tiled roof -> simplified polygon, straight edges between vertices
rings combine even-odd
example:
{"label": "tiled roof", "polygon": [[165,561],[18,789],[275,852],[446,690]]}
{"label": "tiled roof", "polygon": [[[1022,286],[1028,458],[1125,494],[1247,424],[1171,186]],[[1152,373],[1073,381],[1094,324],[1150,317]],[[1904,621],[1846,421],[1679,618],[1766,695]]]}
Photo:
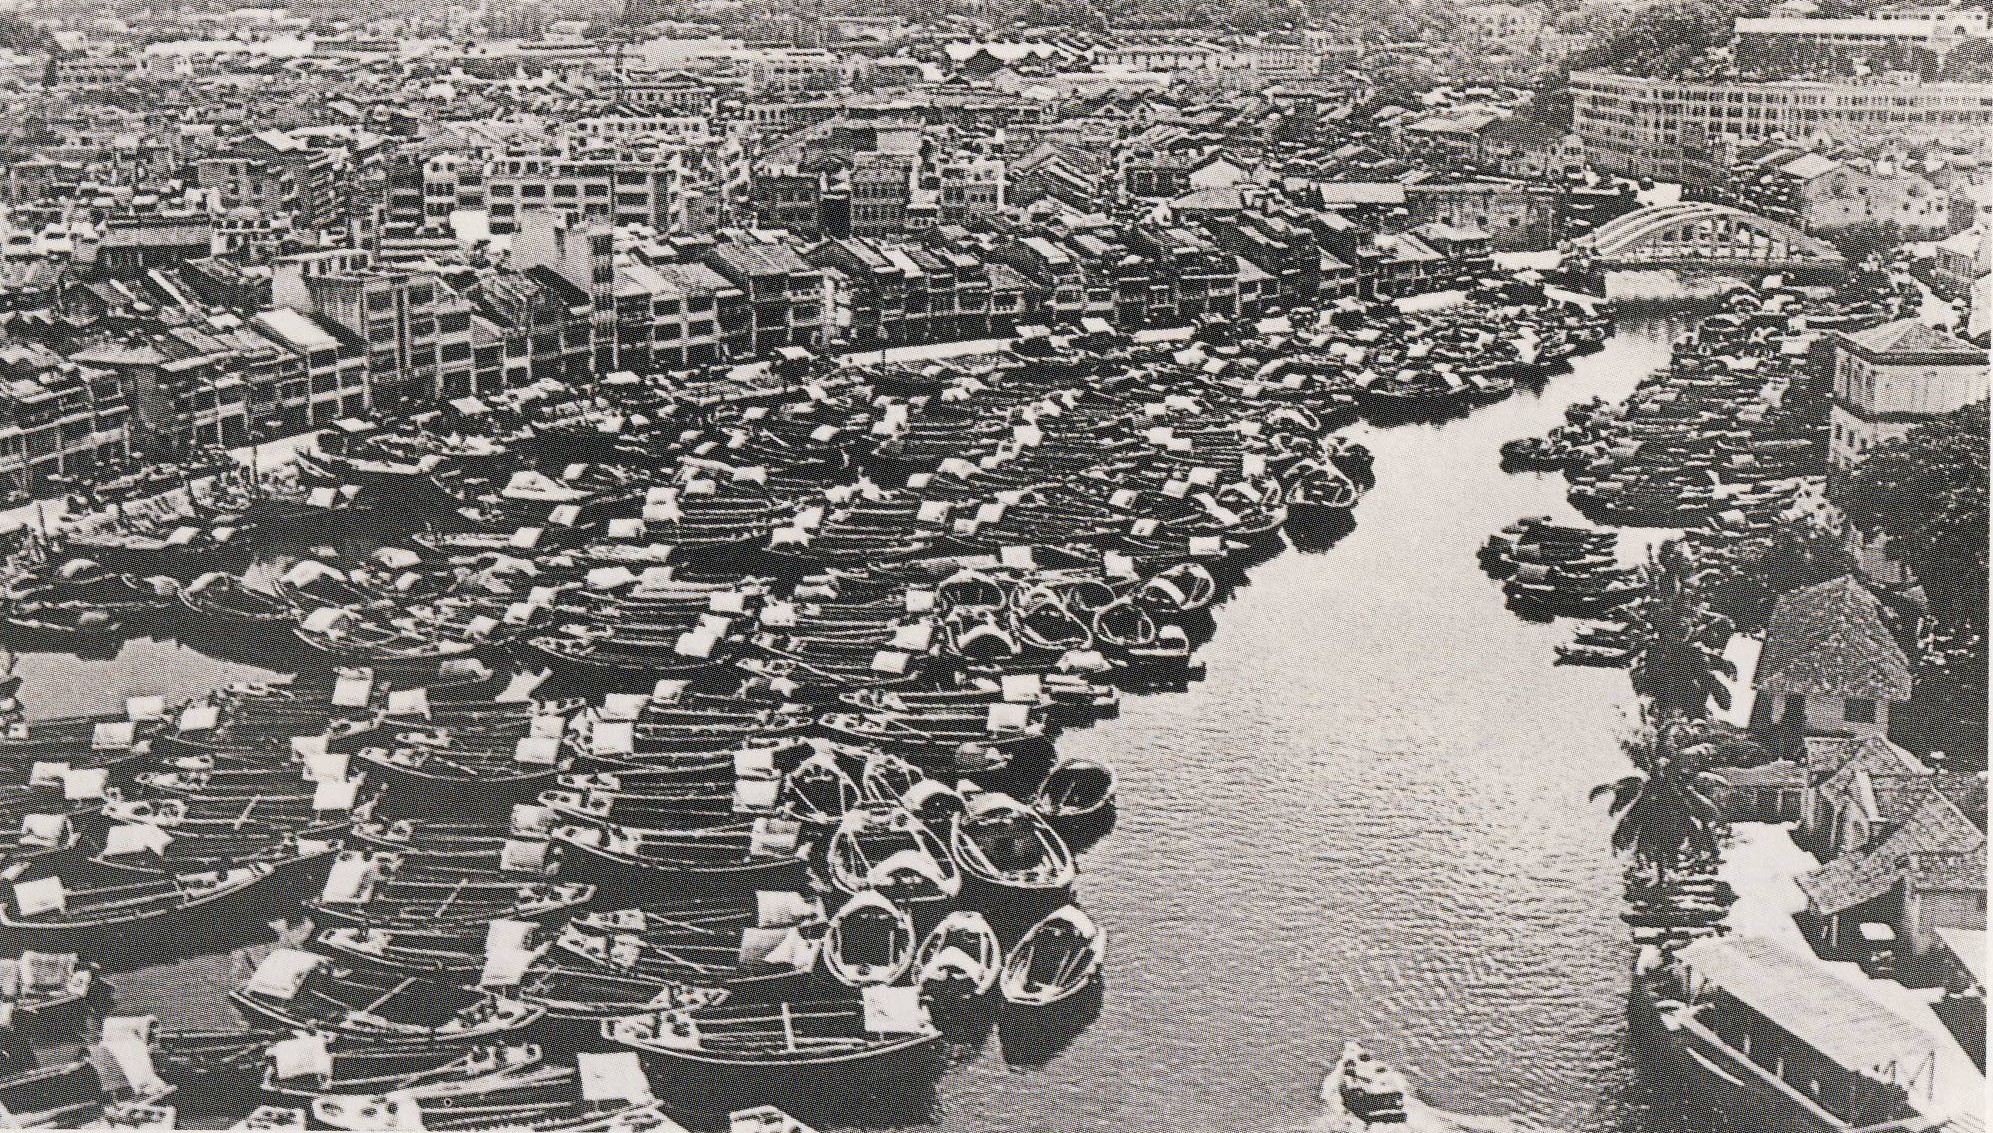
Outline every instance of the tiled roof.
{"label": "tiled roof", "polygon": [[1804,784],[1804,771],[1800,764],[1791,760],[1778,760],[1753,767],[1724,767],[1716,769],[1714,773],[1731,789],[1798,788]]}
{"label": "tiled roof", "polygon": [[1983,358],[1983,352],[1943,330],[1928,326],[1915,319],[1901,319],[1861,331],[1846,334],[1847,339],[1865,352],[1874,355],[1897,353],[1910,354],[1960,353]]}
{"label": "tiled roof", "polygon": [[1920,890],[1985,891],[1988,864],[1986,848],[1983,844],[1973,850],[1962,853],[1917,853],[1909,856],[1907,867],[1913,888]]}
{"label": "tiled roof", "polygon": [[1763,693],[1841,696],[1901,702],[1910,699],[1912,683],[1908,661],[1882,618],[1880,603],[1851,575],[1784,594],[1774,604],[1755,681],[1756,688]]}
{"label": "tiled roof", "polygon": [[1863,750],[1875,744],[1885,745],[1881,754],[1887,756],[1896,746],[1886,739],[1870,736],[1819,736],[1803,738],[1802,751],[1807,766],[1809,783],[1822,783],[1832,776],[1851,760],[1860,756],[1874,761],[1875,755]]}
{"label": "tiled roof", "polygon": [[[1906,876],[1914,878],[1912,858],[1980,853],[1982,880],[1985,836],[1956,806],[1928,784],[1919,783],[1923,800],[1903,824],[1870,851],[1845,853],[1810,874],[1801,877],[1798,882],[1816,914],[1835,914],[1884,894]],[[1934,871],[1947,867],[1932,865]]]}

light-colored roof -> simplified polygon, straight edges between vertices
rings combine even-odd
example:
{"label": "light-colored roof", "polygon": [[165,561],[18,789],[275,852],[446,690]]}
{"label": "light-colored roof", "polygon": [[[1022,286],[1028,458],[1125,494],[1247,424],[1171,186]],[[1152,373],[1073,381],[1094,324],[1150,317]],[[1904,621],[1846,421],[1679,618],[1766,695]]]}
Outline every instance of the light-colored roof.
{"label": "light-colored roof", "polygon": [[1698,978],[1716,986],[1760,1016],[1846,1069],[1868,1074],[1884,1082],[1909,1078],[1935,1057],[1934,1039],[1855,987],[1836,978],[1773,941],[1754,937],[1706,938],[1687,945],[1678,953],[1680,959]]}
{"label": "light-colored roof", "polygon": [[1317,183],[1316,188],[1325,206],[1378,204],[1383,205],[1399,205],[1405,202],[1405,190],[1402,184],[1395,182],[1362,182],[1330,181]]}
{"label": "light-colored roof", "polygon": [[1946,354],[1955,353],[1983,359],[1983,352],[1943,330],[1928,326],[1913,318],[1905,318],[1857,332],[1846,333],[1845,338],[1870,355],[1903,354]]}
{"label": "light-colored roof", "polygon": [[1799,180],[1812,180],[1839,167],[1839,163],[1823,155],[1816,153],[1807,153],[1791,160],[1779,167],[1782,173]]}
{"label": "light-colored roof", "polygon": [[295,348],[307,351],[337,349],[339,342],[308,316],[290,308],[278,307],[256,314],[252,320],[258,328]]}
{"label": "light-colored roof", "polygon": [[1941,927],[1935,930],[1939,938],[1982,988],[1987,985],[1986,974],[1988,940],[1986,930]]}

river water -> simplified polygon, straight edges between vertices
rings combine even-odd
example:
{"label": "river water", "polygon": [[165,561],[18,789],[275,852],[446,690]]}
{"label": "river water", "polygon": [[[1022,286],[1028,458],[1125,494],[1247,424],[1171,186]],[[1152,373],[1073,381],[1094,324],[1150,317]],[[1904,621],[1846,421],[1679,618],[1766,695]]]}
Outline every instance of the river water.
{"label": "river water", "polygon": [[1318,1112],[1319,1077],[1345,1038],[1358,1038],[1409,1073],[1431,1103],[1464,1112],[1513,1115],[1558,1130],[1655,1131],[1623,1047],[1625,986],[1631,960],[1603,808],[1586,803],[1589,788],[1626,771],[1615,740],[1626,728],[1632,700],[1623,671],[1552,666],[1552,649],[1570,629],[1519,621],[1477,565],[1475,552],[1490,532],[1526,514],[1573,518],[1560,477],[1501,473],[1498,445],[1559,423],[1565,405],[1597,395],[1616,400],[1665,359],[1681,323],[1626,320],[1607,346],[1535,396],[1525,393],[1446,424],[1356,430],[1375,455],[1377,486],[1359,506],[1357,529],[1323,553],[1286,552],[1259,567],[1217,615],[1217,636],[1200,651],[1210,675],[1186,693],[1126,698],[1121,718],[1061,738],[1061,749],[1111,761],[1121,777],[1118,827],[1083,858],[1079,898],[1112,937],[1101,1015],[1042,1069],[1010,1066],[997,1040],[940,1083],[941,1127],[966,1130],[1270,1131],[1303,1128]]}
{"label": "river water", "polygon": [[[1605,347],[1547,386],[1451,422],[1354,431],[1375,454],[1378,485],[1361,504],[1357,529],[1325,552],[1287,551],[1258,567],[1218,613],[1216,637],[1200,651],[1210,676],[1186,692],[1127,697],[1120,718],[1063,737],[1062,750],[1109,760],[1121,774],[1119,826],[1083,857],[1079,898],[1112,938],[1100,1014],[1062,1046],[993,1033],[942,1078],[934,1100],[899,1118],[959,1131],[1278,1131],[1304,1128],[1317,1113],[1319,1076],[1345,1038],[1358,1038],[1409,1073],[1434,1105],[1575,1132],[1659,1133],[1623,1045],[1628,948],[1602,807],[1586,803],[1588,789],[1626,769],[1616,744],[1632,704],[1624,673],[1550,664],[1568,629],[1517,620],[1475,561],[1488,533],[1523,515],[1571,516],[1559,477],[1501,473],[1497,446],[1559,422],[1565,405],[1597,395],[1616,400],[1665,358],[1681,323],[1628,318]],[[132,644],[114,661],[24,656],[24,696],[38,716],[104,709],[135,693],[191,694],[259,672],[157,642]],[[228,973],[183,971],[119,985],[121,1009],[157,1010],[179,995],[219,993]]]}

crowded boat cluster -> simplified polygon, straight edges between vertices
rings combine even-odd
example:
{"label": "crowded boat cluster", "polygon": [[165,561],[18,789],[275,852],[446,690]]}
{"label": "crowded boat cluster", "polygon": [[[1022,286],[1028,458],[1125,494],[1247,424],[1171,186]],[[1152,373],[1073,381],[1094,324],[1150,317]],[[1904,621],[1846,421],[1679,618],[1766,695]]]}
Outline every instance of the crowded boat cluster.
{"label": "crowded boat cluster", "polygon": [[1738,283],[1676,341],[1670,362],[1644,378],[1630,397],[1615,405],[1594,399],[1567,406],[1564,422],[1540,437],[1520,438],[1502,446],[1502,467],[1512,472],[1560,472],[1569,480],[1569,500],[1584,516],[1608,527],[1553,523],[1548,517],[1527,517],[1491,535],[1481,554],[1483,568],[1502,582],[1511,607],[1524,617],[1577,619],[1575,638],[1555,651],[1560,663],[1620,667],[1633,660],[1623,609],[1649,590],[1645,565],[1624,563],[1616,527],[1674,529],[1695,560],[1711,568],[1750,555],[1787,521],[1816,507],[1827,458],[1827,415],[1811,374],[1824,332],[1860,330],[1900,315],[1913,298],[1910,294],[1786,286],[1774,277],[1760,289]]}
{"label": "crowded boat cluster", "polygon": [[1824,468],[1825,424],[1804,372],[1822,332],[1861,329],[1914,310],[1914,297],[1900,295],[1840,294],[1823,289],[1782,286],[1771,280],[1762,290],[1740,285],[1723,295],[1720,310],[1702,319],[1676,343],[1670,364],[1650,374],[1624,403],[1613,407],[1591,402],[1571,406],[1566,423],[1540,438],[1522,438],[1503,448],[1504,465],[1516,470],[1558,470],[1568,475],[1571,503],[1594,520],[1633,527],[1684,527],[1721,517],[1730,522],[1777,504],[1796,480]]}
{"label": "crowded boat cluster", "polygon": [[[996,1019],[1057,1033],[1097,1008],[1108,933],[1077,903],[1078,856],[1113,825],[1117,780],[1108,765],[1057,754],[1058,733],[1115,712],[1123,691],[1182,685],[1228,591],[1282,545],[1336,539],[1371,480],[1369,454],[1332,431],[1364,415],[1455,409],[1599,343],[1610,322],[1526,287],[1499,284],[1441,311],[1352,306],[1139,347],[1111,334],[1032,338],[980,361],[801,372],[764,397],[701,402],[622,374],[580,391],[541,386],[485,401],[467,397],[396,425],[341,424],[274,481],[218,478],[26,542],[5,596],[18,647],[72,647],[157,632],[297,674],[176,704],[140,696],[116,714],[30,722],[8,688],[14,722],[0,739],[0,824],[18,831],[0,894],[0,935],[21,952],[13,1009],[43,1043],[71,1043],[106,1006],[104,972],[244,946],[268,920],[300,925],[226,993],[242,1025],[203,1030],[111,1019],[89,1064],[117,1121],[253,1095],[279,1107],[252,1120],[364,1128],[647,1129],[730,1102],[787,1102],[834,1087],[933,1082],[954,1039]],[[0,1079],[0,1104],[32,1080]]]}

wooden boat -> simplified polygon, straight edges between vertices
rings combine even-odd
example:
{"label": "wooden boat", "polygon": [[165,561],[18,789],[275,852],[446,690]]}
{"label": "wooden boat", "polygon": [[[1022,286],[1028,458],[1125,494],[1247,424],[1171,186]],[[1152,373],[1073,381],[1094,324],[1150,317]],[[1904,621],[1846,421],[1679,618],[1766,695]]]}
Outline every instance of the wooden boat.
{"label": "wooden boat", "polygon": [[805,824],[828,825],[839,822],[860,800],[861,790],[828,752],[819,751],[809,756],[785,777],[779,806],[788,816]]}
{"label": "wooden boat", "polygon": [[1064,1001],[1084,990],[1099,973],[1106,946],[1106,934],[1082,910],[1065,904],[1029,929],[1006,959],[999,984],[1005,1001],[1015,1006],[1044,1007]]}
{"label": "wooden boat", "polygon": [[1357,1043],[1348,1041],[1323,1082],[1321,1092],[1326,1117],[1337,1132],[1362,1130],[1378,1125],[1401,1126],[1407,1123],[1413,1099],[1410,1086],[1399,1072],[1378,1061]]}
{"label": "wooden boat", "polygon": [[466,928],[502,919],[534,921],[587,903],[596,893],[592,885],[542,880],[539,867],[549,846],[546,842],[516,843],[534,868],[508,872],[478,873],[455,867],[425,871],[399,854],[343,851],[333,863],[322,894],[306,903],[315,915],[355,925],[388,928]]}
{"label": "wooden boat", "polygon": [[966,812],[966,803],[959,791],[935,779],[923,779],[911,787],[900,801],[900,806],[912,814],[931,832],[944,839],[949,835],[955,822]]}
{"label": "wooden boat", "polygon": [[1045,780],[1032,800],[1031,806],[1057,829],[1061,824],[1078,823],[1098,816],[1114,807],[1116,778],[1110,765],[1082,757],[1068,756],[1059,759],[1048,772]]}
{"label": "wooden boat", "polygon": [[545,1067],[544,1053],[538,1045],[481,1043],[462,1046],[407,1042],[343,1043],[321,1034],[305,1033],[269,1043],[261,1086],[266,1093],[304,1101],[324,1095],[402,1093],[422,1097],[448,1096],[460,1092],[462,1084],[500,1074],[517,1074]]}
{"label": "wooden boat", "polygon": [[353,1130],[418,1129],[442,1133],[670,1133],[676,1126],[653,1101],[597,1103],[578,1100],[570,1087],[557,1092],[541,1089],[521,1095],[502,1090],[436,1099],[411,1098],[399,1095],[323,1098],[313,1102],[312,1119],[329,1128]]}
{"label": "wooden boat", "polygon": [[[692,986],[668,979],[575,958],[570,952],[542,952],[528,964],[514,986],[514,993],[524,1002],[544,1010],[549,1020],[599,1022],[646,1010],[696,1007],[723,1001],[729,993],[722,989]],[[491,967],[485,969],[486,984],[498,982]]]}
{"label": "wooden boat", "polygon": [[604,1023],[603,1037],[685,1070],[753,1075],[828,1072],[876,1081],[904,1081],[917,1069],[930,1068],[942,1035],[933,1026],[913,987],[871,987],[856,995],[765,1003],[724,1003],[689,1011],[653,1012]]}
{"label": "wooden boat", "polygon": [[80,1021],[96,984],[94,967],[80,962],[76,953],[46,953],[24,950],[18,958],[0,959],[0,998],[15,1030],[46,1037],[60,1029]]}
{"label": "wooden boat", "polygon": [[564,861],[578,870],[587,870],[609,882],[707,886],[721,884],[783,888],[806,870],[800,855],[802,825],[786,819],[763,817],[744,822],[733,822],[688,829],[653,830],[590,822],[571,822],[558,827],[552,836],[564,849]]}
{"label": "wooden boat", "polygon": [[951,901],[961,890],[962,877],[946,846],[910,812],[896,804],[867,804],[847,812],[830,838],[825,851],[828,880],[836,890],[849,896],[873,888],[898,905]]}
{"label": "wooden boat", "polygon": [[954,825],[948,847],[964,876],[1005,897],[1039,899],[1061,895],[1072,885],[1077,871],[1070,850],[1041,814],[998,792],[982,792],[967,799],[967,813]]}
{"label": "wooden boat", "polygon": [[244,986],[229,993],[230,1002],[251,1016],[282,1027],[313,1030],[357,1038],[459,1042],[494,1038],[522,1029],[545,1014],[541,1008],[486,993],[394,972],[337,964],[324,956],[286,947],[269,954]]}
{"label": "wooden boat", "polygon": [[797,893],[762,891],[750,905],[728,900],[582,914],[560,929],[553,949],[569,952],[596,965],[660,981],[715,988],[765,999],[807,981],[816,966],[818,943],[824,920],[821,906]]}
{"label": "wooden boat", "polygon": [[856,988],[894,983],[909,970],[918,942],[910,915],[874,890],[866,889],[853,894],[830,920],[821,953],[825,970],[842,984]]}
{"label": "wooden boat", "polygon": [[127,1066],[126,1058],[145,1059],[144,1049],[125,1047],[114,1049],[101,1045],[90,1048],[82,1058],[19,1071],[0,1077],[0,1113],[5,1113],[10,1126],[20,1129],[111,1128],[170,1130],[173,1126],[173,1110],[158,1103],[172,1093],[172,1088],[149,1076],[150,1066]]}
{"label": "wooden boat", "polygon": [[960,1001],[980,998],[994,989],[1002,968],[1003,956],[999,939],[983,914],[970,910],[957,910],[942,918],[924,939],[913,960],[912,969],[917,984],[925,995],[945,1001]]}
{"label": "wooden boat", "polygon": [[874,803],[898,803],[913,786],[925,778],[921,772],[905,760],[891,753],[874,751],[867,754],[860,778],[860,791],[866,801]]}
{"label": "wooden boat", "polygon": [[0,905],[0,927],[17,940],[47,951],[73,950],[78,942],[121,943],[153,939],[179,931],[197,918],[214,916],[223,903],[246,897],[260,883],[277,872],[273,864],[261,862],[228,869],[198,873],[153,876],[106,885],[71,888],[60,875],[14,881]]}
{"label": "wooden boat", "polygon": [[[398,929],[341,925],[325,929],[315,938],[318,947],[351,961],[439,979],[474,979],[485,964],[490,926],[446,926],[435,929]],[[492,925],[509,924],[501,919]]]}
{"label": "wooden boat", "polygon": [[178,591],[177,600],[182,608],[182,622],[188,628],[201,634],[249,636],[257,640],[286,640],[297,618],[296,608],[278,596],[250,588],[237,577],[217,572],[202,575]]}

